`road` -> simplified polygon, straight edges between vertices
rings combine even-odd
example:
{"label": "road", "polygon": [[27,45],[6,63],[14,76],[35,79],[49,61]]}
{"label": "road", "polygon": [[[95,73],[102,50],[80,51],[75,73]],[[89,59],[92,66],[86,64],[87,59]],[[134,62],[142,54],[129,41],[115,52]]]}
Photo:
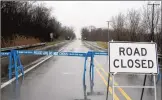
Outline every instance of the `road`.
{"label": "road", "polygon": [[[1,90],[1,99],[4,100],[82,100],[84,99],[82,79],[83,74],[84,58],[76,57],[51,57],[51,58],[38,66],[34,69],[27,73],[24,78],[20,77],[18,82],[15,81],[5,87]],[[95,73],[94,88],[94,92],[100,92],[100,94],[96,95],[88,95],[88,99],[95,100],[106,100],[107,84],[107,78],[108,66],[107,57],[105,56],[96,56],[95,59]],[[116,88],[115,91],[115,100],[140,100],[141,89],[123,88]],[[123,74],[125,75],[116,75],[115,78],[115,84],[124,85],[142,85],[143,81],[143,75],[134,76]],[[83,44],[80,40],[76,40],[64,47],[63,51],[84,52],[90,51],[88,50],[90,49],[83,45]],[[154,94],[153,90],[147,89],[145,89],[144,96],[143,100],[154,100]],[[89,66],[87,66],[86,79],[87,92],[90,92],[89,71]],[[161,100],[160,93],[161,95],[161,85],[162,84],[158,83],[157,90],[157,100]],[[110,87],[109,96],[109,100],[112,100],[112,87]],[[112,85],[112,79],[110,82],[110,86]],[[149,83],[148,81],[147,84]]]}

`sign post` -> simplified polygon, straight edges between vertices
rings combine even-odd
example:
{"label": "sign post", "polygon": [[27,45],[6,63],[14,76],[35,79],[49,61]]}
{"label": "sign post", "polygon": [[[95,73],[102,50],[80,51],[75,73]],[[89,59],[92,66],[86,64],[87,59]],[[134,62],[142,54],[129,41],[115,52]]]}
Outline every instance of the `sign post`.
{"label": "sign post", "polygon": [[[155,92],[155,100],[156,100],[156,88],[155,75],[156,75],[158,70],[157,63],[157,56],[156,43],[150,42],[151,43],[145,42],[109,42],[109,73],[112,73],[113,77],[113,85],[112,83],[113,91],[112,89],[114,95],[114,88],[115,87],[121,87],[138,88],[154,88]],[[117,73],[130,73],[143,74],[141,73],[148,74],[153,74],[154,76],[154,86],[114,86],[114,82],[116,72]],[[142,95],[140,96],[143,96],[143,92],[142,90]],[[114,96],[113,94],[113,100],[114,100]]]}
{"label": "sign post", "polygon": [[51,43],[53,40],[53,33],[50,33]]}

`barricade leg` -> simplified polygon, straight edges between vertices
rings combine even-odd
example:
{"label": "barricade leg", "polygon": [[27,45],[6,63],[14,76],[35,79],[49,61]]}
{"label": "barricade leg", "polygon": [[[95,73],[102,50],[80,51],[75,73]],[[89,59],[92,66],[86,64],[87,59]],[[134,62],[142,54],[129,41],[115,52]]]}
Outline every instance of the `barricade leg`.
{"label": "barricade leg", "polygon": [[93,55],[91,55],[91,61],[90,65],[91,71],[90,76],[90,80],[91,92],[93,92],[94,80],[94,68],[93,59]]}
{"label": "barricade leg", "polygon": [[87,92],[87,95],[103,95],[103,93],[99,92],[94,92],[93,88],[94,86],[94,56],[92,51],[90,58],[91,56],[90,67],[90,74],[89,72],[90,80],[90,92]]}
{"label": "barricade leg", "polygon": [[86,87],[85,83],[83,86],[84,98],[84,100],[87,100]]}
{"label": "barricade leg", "polygon": [[[17,81],[18,79],[19,72],[20,70],[22,74],[24,77],[24,70],[20,60],[20,58],[16,50],[11,50],[10,54],[9,55],[9,69],[8,67],[9,71],[9,79],[13,78],[12,77],[12,72],[14,72],[14,74],[16,78]],[[12,70],[13,70],[14,71],[12,71]]]}
{"label": "barricade leg", "polygon": [[19,55],[17,55],[18,58],[19,68],[21,71],[23,78],[24,76],[24,69],[22,64],[21,63]]}
{"label": "barricade leg", "polygon": [[87,57],[85,57],[84,65],[83,74],[83,83],[85,86],[85,81],[86,69],[86,65]]}
{"label": "barricade leg", "polygon": [[86,87],[85,79],[86,71],[86,66],[87,62],[86,64],[87,59],[87,55],[85,58],[84,64],[83,77],[83,89],[84,99],[78,99],[81,100],[91,100],[87,98]]}
{"label": "barricade leg", "polygon": [[9,68],[8,66],[9,74],[9,79],[13,78],[12,77],[12,65],[13,67],[12,62],[12,56],[10,52],[9,57]]}
{"label": "barricade leg", "polygon": [[93,79],[92,81],[93,73],[92,75],[93,71],[93,64],[92,59],[93,61],[92,54],[93,53],[89,52],[90,56],[90,65],[89,76],[90,88],[90,92],[87,93],[87,95],[92,95],[93,91]]}
{"label": "barricade leg", "polygon": [[18,69],[17,62],[17,58],[16,51],[13,51],[13,55],[14,61],[15,75],[17,81],[18,79]]}
{"label": "barricade leg", "polygon": [[22,65],[21,66],[21,71],[23,78],[24,76],[24,69]]}
{"label": "barricade leg", "polygon": [[90,65],[90,71],[89,75],[90,79],[90,88],[92,93],[93,91],[93,83],[92,76],[93,74],[92,73],[93,69],[91,68],[93,68],[92,63],[92,58],[91,56]]}
{"label": "barricade leg", "polygon": [[92,68],[91,63],[91,62],[90,60],[90,67],[89,72],[91,77]]}
{"label": "barricade leg", "polygon": [[92,55],[91,60],[92,72],[92,84],[94,87],[94,60],[93,62],[94,58],[94,55]]}

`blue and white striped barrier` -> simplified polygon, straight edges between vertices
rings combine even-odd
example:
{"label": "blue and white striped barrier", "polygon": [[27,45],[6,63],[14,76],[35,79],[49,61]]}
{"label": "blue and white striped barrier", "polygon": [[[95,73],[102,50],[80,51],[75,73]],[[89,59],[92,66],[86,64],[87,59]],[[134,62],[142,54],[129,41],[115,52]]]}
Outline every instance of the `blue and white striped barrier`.
{"label": "blue and white striped barrier", "polygon": [[17,81],[18,79],[19,72],[20,70],[22,74],[24,77],[24,70],[22,65],[21,62],[19,55],[21,54],[26,55],[44,55],[49,56],[47,55],[58,56],[69,56],[80,57],[84,57],[85,59],[84,65],[83,78],[83,84],[85,87],[85,83],[86,69],[86,64],[87,66],[86,62],[88,57],[90,57],[91,58],[90,63],[90,79],[93,85],[94,85],[94,63],[93,59],[95,55],[106,55],[107,57],[108,53],[106,52],[96,52],[92,51],[84,52],[63,52],[51,51],[47,51],[31,50],[11,50],[11,52],[1,52],[0,55],[3,56],[9,56],[9,65],[8,70],[9,68],[9,79],[13,78],[12,77],[12,73],[14,72],[16,74],[14,74],[16,78]]}
{"label": "blue and white striped barrier", "polygon": [[[76,52],[60,52],[50,51],[46,51],[32,50],[17,50],[15,51],[19,54],[34,55],[46,55],[61,56],[76,56],[83,57],[87,56],[88,53],[82,53],[78,52],[80,53]],[[88,51],[94,54],[92,55],[108,55],[108,53],[106,52],[100,52]],[[1,52],[1,56],[8,56],[10,52]]]}

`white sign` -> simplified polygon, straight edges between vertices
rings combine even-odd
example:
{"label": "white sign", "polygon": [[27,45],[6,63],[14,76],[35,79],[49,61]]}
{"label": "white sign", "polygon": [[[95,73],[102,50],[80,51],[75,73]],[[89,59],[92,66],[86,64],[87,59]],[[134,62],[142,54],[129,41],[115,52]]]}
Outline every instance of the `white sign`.
{"label": "white sign", "polygon": [[139,73],[157,73],[157,58],[156,45],[155,43],[151,43],[135,42],[130,43],[122,42],[109,42],[109,71],[112,72],[122,72]]}
{"label": "white sign", "polygon": [[50,38],[53,39],[53,33],[50,33]]}

